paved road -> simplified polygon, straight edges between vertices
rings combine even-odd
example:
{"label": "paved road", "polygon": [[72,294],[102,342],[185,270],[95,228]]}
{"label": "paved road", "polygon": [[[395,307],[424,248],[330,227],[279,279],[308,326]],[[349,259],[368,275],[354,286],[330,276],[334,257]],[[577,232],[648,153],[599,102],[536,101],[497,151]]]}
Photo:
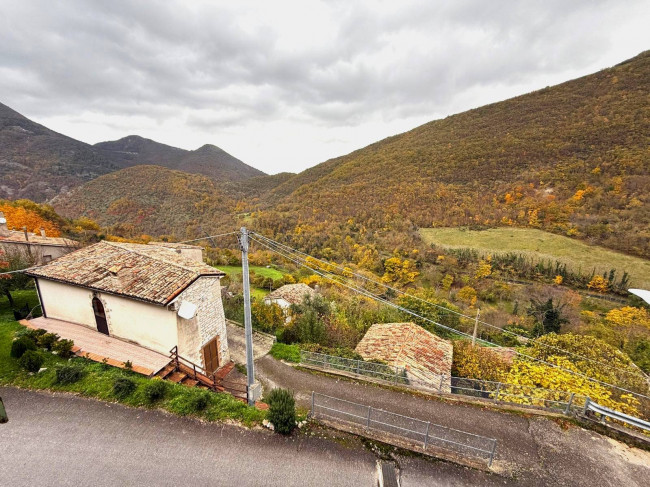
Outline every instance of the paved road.
{"label": "paved road", "polygon": [[173,416],[157,411],[135,409],[61,394],[54,395],[0,387],[0,392],[9,413],[9,422],[0,426],[0,485],[15,486],[51,485],[62,486],[116,486],[139,485],[174,486],[184,485],[290,486],[373,485],[376,459],[370,452],[362,450],[351,451],[335,443],[320,439],[286,439],[266,431],[252,431],[231,425],[209,424]]}
{"label": "paved road", "polygon": [[477,434],[497,438],[498,444],[495,465],[496,470],[521,480],[525,485],[583,485],[591,487],[617,485],[636,486],[647,485],[643,479],[650,479],[650,453],[625,446],[608,438],[574,426],[560,425],[555,421],[543,417],[518,415],[464,404],[420,397],[383,388],[367,383],[341,380],[328,376],[297,370],[267,355],[256,361],[256,373],[269,387],[282,386],[295,390],[297,401],[308,407],[311,390],[337,397]]}
{"label": "paved road", "polygon": [[[55,394],[0,387],[0,393],[9,411],[10,421],[0,426],[0,485],[23,486],[46,485],[66,486],[89,485],[94,487],[144,485],[167,486],[219,486],[376,486],[375,469],[377,457],[354,440],[340,442],[302,435],[288,439],[266,431],[248,430],[233,425],[209,424],[156,411],[129,408],[66,394]],[[498,476],[442,462],[433,462],[416,457],[396,458],[401,467],[402,487],[482,485],[489,486],[516,484]]]}

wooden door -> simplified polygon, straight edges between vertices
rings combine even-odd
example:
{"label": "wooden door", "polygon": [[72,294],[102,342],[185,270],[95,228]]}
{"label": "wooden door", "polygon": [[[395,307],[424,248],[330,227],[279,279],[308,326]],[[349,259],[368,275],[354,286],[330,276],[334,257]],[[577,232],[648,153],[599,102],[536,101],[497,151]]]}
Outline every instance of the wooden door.
{"label": "wooden door", "polygon": [[102,303],[97,297],[93,297],[92,304],[94,312],[97,329],[101,334],[109,335],[109,331],[105,311]]}
{"label": "wooden door", "polygon": [[202,350],[204,367],[205,371],[209,374],[213,373],[219,368],[220,362],[220,340],[218,335],[205,345]]}

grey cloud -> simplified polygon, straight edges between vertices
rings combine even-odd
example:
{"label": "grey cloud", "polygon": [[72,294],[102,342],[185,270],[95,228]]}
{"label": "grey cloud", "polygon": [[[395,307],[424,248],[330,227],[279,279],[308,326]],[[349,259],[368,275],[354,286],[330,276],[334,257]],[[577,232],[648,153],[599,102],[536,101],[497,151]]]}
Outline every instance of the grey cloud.
{"label": "grey cloud", "polygon": [[370,3],[334,2],[330,7],[336,20],[331,33],[335,41],[310,48],[279,49],[282,32],[271,25],[253,30],[235,4],[225,9],[210,3],[188,8],[184,1],[121,1],[18,2],[0,0],[0,69],[12,74],[0,78],[1,102],[11,105],[16,101],[31,114],[45,116],[80,113],[90,110],[111,115],[150,117],[160,122],[182,111],[190,111],[185,120],[189,126],[205,128],[244,124],[251,119],[268,121],[291,116],[319,126],[359,125],[373,117],[404,117],[446,112],[455,107],[455,95],[481,86],[521,84],[549,75],[592,65],[612,42],[607,30],[608,12],[627,8],[612,0],[526,2],[484,1],[410,2],[387,14]]}

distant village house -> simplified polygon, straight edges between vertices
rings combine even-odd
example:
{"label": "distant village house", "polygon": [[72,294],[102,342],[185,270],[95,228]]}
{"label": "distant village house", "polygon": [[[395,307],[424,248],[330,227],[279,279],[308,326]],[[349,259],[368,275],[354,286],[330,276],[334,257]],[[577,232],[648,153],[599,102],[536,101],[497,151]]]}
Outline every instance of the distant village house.
{"label": "distant village house", "polygon": [[265,305],[276,304],[286,311],[293,304],[297,305],[302,303],[307,296],[313,298],[317,293],[314,289],[303,283],[296,284],[290,284],[284,285],[267,295],[264,299]]}
{"label": "distant village house", "polygon": [[205,264],[186,254],[168,246],[144,245],[103,241],[66,255],[41,267],[27,272],[35,279],[44,317],[86,326],[106,335],[128,340],[166,355],[176,346],[180,355],[204,368],[209,374],[230,360],[226,332],[225,317],[221,299],[220,280],[225,274],[221,271]]}
{"label": "distant village house", "polygon": [[7,221],[3,213],[0,211],[0,249],[9,254],[19,254],[23,256],[28,260],[36,264],[41,264],[49,262],[75,250],[79,246],[78,242],[70,239],[57,237],[48,237],[43,229],[39,234],[31,233],[26,230],[20,231],[11,230],[8,228]]}

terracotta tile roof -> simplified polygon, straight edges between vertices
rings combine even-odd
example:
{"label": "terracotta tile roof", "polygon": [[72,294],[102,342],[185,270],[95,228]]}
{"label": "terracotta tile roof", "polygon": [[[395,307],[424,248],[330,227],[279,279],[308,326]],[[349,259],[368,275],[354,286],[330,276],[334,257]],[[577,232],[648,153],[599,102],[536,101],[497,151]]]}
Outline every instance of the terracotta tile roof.
{"label": "terracotta tile roof", "polygon": [[0,242],[40,245],[44,245],[66,247],[76,247],[79,243],[69,239],[57,237],[44,237],[40,235],[28,232],[28,239],[25,238],[25,232],[10,230],[9,235],[5,236],[0,235]]}
{"label": "terracotta tile roof", "polygon": [[159,247],[163,247],[173,249],[196,249],[203,250],[203,247],[199,246],[182,243],[166,242],[150,242],[147,244]]}
{"label": "terracotta tile roof", "polygon": [[413,323],[386,323],[372,325],[357,346],[356,351],[366,360],[380,360],[392,366],[404,367],[411,376],[417,379],[428,381],[437,380],[442,373],[450,378],[453,353],[453,347],[452,343],[433,334]]}
{"label": "terracotta tile roof", "polygon": [[200,276],[222,276],[226,274],[206,264],[188,258],[172,250],[160,247],[136,244],[109,242],[103,241],[68,254],[26,274],[36,277],[40,277],[109,293],[121,295],[165,306]]}
{"label": "terracotta tile roof", "polygon": [[304,283],[299,283],[297,284],[288,284],[283,286],[268,294],[265,299],[283,299],[292,304],[301,304],[306,294],[312,297],[316,295],[316,291]]}

